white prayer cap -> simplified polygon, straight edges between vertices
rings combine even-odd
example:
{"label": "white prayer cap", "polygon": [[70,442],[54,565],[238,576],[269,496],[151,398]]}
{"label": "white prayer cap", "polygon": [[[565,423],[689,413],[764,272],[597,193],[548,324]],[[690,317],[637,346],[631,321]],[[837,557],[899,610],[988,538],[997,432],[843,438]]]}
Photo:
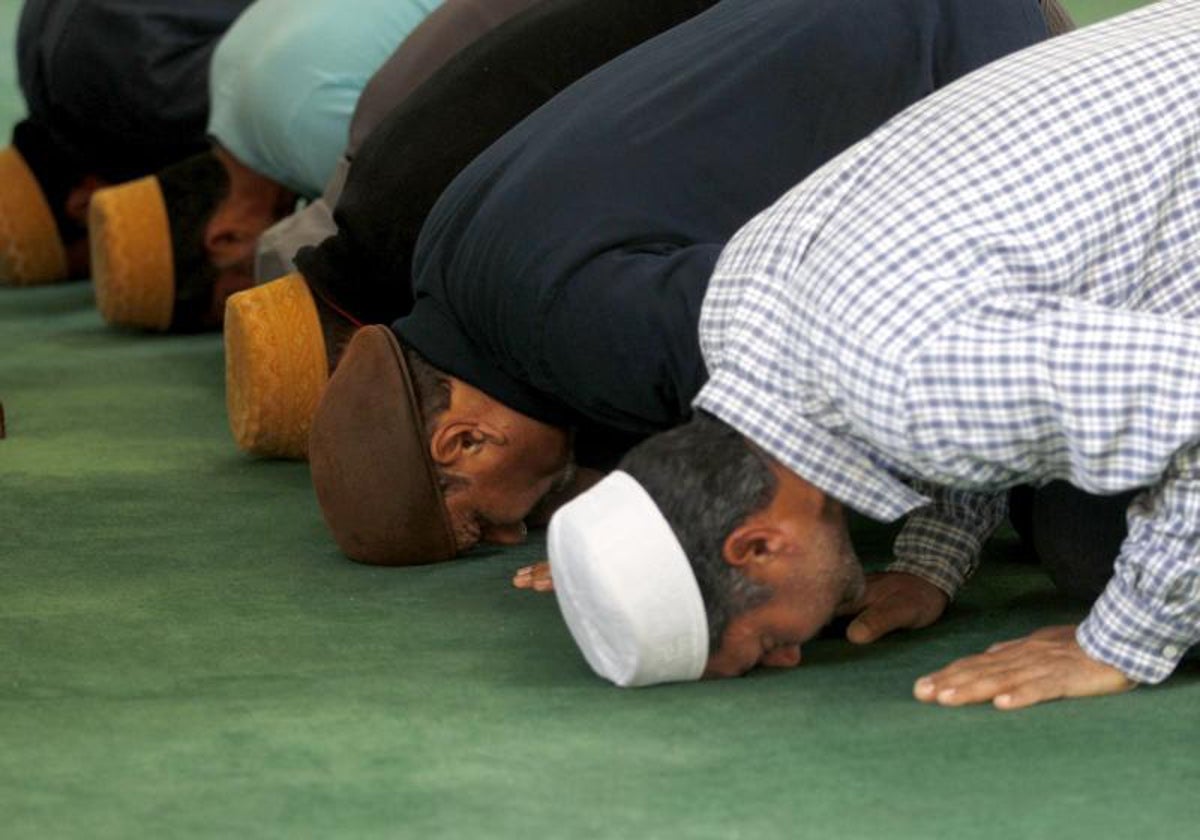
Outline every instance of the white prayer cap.
{"label": "white prayer cap", "polygon": [[707,661],[709,644],[706,611],[690,564],[671,527],[645,489],[629,474],[617,470],[563,507],[552,517],[548,532],[549,558],[557,601],[571,633],[594,672],[621,687],[700,679]]}

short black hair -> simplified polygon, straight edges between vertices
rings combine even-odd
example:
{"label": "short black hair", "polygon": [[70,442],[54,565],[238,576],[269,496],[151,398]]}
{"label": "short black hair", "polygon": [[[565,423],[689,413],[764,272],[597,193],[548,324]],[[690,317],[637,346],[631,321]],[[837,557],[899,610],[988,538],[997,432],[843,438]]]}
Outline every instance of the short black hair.
{"label": "short black hair", "polygon": [[[428,446],[439,417],[450,408],[452,387],[450,378],[409,345],[398,339],[409,371],[411,383],[417,398],[426,446]],[[435,464],[435,473],[443,495],[466,485],[466,480],[462,477],[448,473],[439,465]]]}
{"label": "short black hair", "polygon": [[647,491],[669,523],[690,562],[702,595],[708,620],[710,652],[719,649],[728,621],[768,599],[771,589],[749,580],[740,570],[724,561],[723,548],[727,536],[751,515],[766,508],[776,494],[778,482],[765,455],[753,447],[738,431],[710,414],[698,411],[688,423],[652,437],[635,447],[622,460],[618,468],[632,476]]}
{"label": "short black hair", "polygon": [[175,299],[171,325],[171,331],[186,332],[206,329],[213,302],[213,295],[218,273],[211,261],[205,243],[205,231],[216,209],[228,196],[231,185],[224,167],[210,150],[192,156],[161,170],[157,175],[168,216],[174,267]]}

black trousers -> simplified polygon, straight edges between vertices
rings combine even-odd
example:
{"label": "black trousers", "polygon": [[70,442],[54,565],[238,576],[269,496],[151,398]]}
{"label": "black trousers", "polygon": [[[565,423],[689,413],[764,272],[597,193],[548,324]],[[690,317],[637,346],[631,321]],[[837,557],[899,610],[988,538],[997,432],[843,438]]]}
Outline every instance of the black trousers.
{"label": "black trousers", "polygon": [[1125,513],[1130,502],[1139,490],[1108,496],[1096,496],[1084,492],[1063,481],[1054,481],[1040,488],[1018,487],[1009,492],[1010,520],[1022,540],[1045,569],[1061,593],[1073,599],[1091,602],[1103,591],[1112,573],[1114,563],[1127,532]]}

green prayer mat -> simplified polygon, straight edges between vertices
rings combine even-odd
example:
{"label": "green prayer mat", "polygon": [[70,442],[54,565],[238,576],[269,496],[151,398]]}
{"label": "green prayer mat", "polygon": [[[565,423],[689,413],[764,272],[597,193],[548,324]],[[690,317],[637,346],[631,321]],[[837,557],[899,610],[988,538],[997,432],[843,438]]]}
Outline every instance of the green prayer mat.
{"label": "green prayer mat", "polygon": [[[0,838],[260,837],[611,838],[1159,838],[1196,836],[1200,822],[1200,666],[1188,664],[1167,684],[1118,697],[1056,703],[1014,713],[923,706],[909,696],[914,678],[997,640],[1082,617],[1083,610],[1060,601],[1040,571],[1017,561],[1012,538],[995,541],[982,573],[937,627],[857,648],[836,639],[806,644],[804,666],[730,681],[622,691],[590,675],[549,597],[511,590],[507,580],[518,566],[541,557],[542,542],[432,567],[382,570],[343,560],[322,525],[303,464],[257,462],[235,452],[225,424],[220,337],[161,337],[112,330],[101,324],[85,282],[31,290],[0,289],[0,396],[8,416],[8,435],[0,449]],[[22,116],[10,59],[18,2],[0,0],[0,126]],[[884,557],[889,531],[860,522],[855,537],[864,556]],[[1138,4],[1132,0],[1068,4],[1085,23]]]}

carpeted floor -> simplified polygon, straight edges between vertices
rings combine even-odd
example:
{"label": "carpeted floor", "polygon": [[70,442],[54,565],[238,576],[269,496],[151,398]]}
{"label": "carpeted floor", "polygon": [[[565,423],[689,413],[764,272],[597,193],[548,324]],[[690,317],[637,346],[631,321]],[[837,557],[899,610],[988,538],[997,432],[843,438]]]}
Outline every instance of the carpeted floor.
{"label": "carpeted floor", "polygon": [[[8,416],[8,439],[0,441],[0,838],[250,837],[877,838],[1157,838],[1194,836],[1200,821],[1200,668],[1192,664],[1165,686],[1108,699],[1053,704],[1019,713],[924,707],[909,698],[914,677],[993,641],[1082,614],[1057,600],[1038,571],[1013,561],[1014,544],[1000,540],[984,573],[939,627],[858,650],[835,640],[808,645],[804,667],[720,683],[619,692],[589,675],[549,597],[512,591],[506,582],[514,568],[540,555],[541,543],[436,567],[394,570],[360,567],[341,558],[324,531],[302,465],[254,462],[235,453],[225,426],[220,337],[163,338],[107,330],[95,313],[86,283],[33,290],[0,289],[0,396]],[[22,114],[10,63],[17,0],[0,0],[0,127]],[[1133,0],[1068,3],[1084,22],[1137,4]],[[863,552],[882,553],[887,532],[861,526]]]}

